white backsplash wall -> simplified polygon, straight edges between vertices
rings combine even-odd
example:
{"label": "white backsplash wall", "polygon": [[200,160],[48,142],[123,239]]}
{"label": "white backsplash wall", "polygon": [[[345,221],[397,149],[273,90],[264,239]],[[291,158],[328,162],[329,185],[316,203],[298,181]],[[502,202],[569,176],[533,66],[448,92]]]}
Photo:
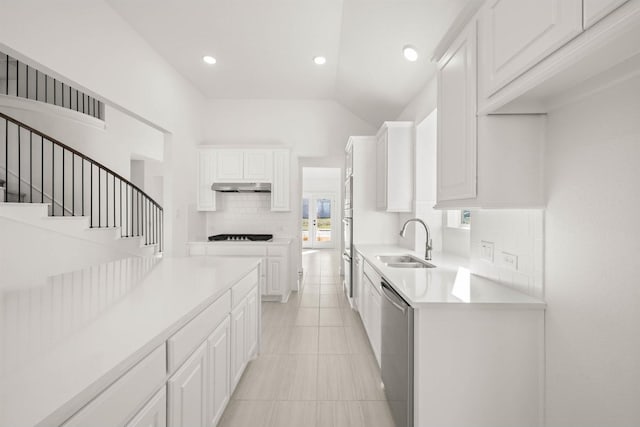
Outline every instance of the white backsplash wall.
{"label": "white backsplash wall", "polygon": [[[472,273],[498,281],[512,288],[529,295],[542,298],[544,294],[543,277],[543,227],[544,215],[542,210],[481,210],[471,212],[471,252],[470,263]],[[493,254],[491,258],[491,245]]]}
{"label": "white backsplash wall", "polygon": [[275,212],[270,211],[271,201],[271,193],[217,193],[217,211],[207,213],[207,235],[236,233],[251,234],[272,234],[277,237],[291,236],[291,213]]}

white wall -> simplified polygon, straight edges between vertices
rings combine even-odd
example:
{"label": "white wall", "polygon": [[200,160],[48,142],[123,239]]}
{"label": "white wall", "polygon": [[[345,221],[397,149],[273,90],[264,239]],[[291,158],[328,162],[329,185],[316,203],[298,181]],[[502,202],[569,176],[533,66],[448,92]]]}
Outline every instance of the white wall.
{"label": "white wall", "polygon": [[[0,17],[0,31],[1,49],[59,79],[126,111],[164,131],[166,168],[164,172],[165,246],[167,252],[186,253],[186,243],[189,233],[189,218],[195,217],[195,147],[202,139],[202,113],[205,100],[199,92],[161,57],[112,9],[103,0],[63,0],[55,2],[44,0],[26,0],[18,2],[3,2]],[[65,49],[52,48],[52,41]],[[194,225],[203,227],[203,222]]]}
{"label": "white wall", "polygon": [[637,187],[640,179],[640,77],[636,77],[583,100],[550,113],[546,153],[546,188],[548,200],[545,218],[545,292],[548,305],[546,316],[546,347],[547,351],[546,382],[546,417],[548,426],[640,426],[640,411],[638,405],[640,397],[640,290],[637,260],[640,255],[640,241],[636,227],[640,203],[640,192]]}
{"label": "white wall", "polygon": [[[543,277],[543,210],[474,210],[471,217],[470,240],[471,249],[470,264],[472,273],[495,280],[526,294],[540,298],[544,298]],[[493,243],[493,257],[483,257],[481,252],[482,242]],[[504,253],[516,256],[516,269],[504,261]]]}

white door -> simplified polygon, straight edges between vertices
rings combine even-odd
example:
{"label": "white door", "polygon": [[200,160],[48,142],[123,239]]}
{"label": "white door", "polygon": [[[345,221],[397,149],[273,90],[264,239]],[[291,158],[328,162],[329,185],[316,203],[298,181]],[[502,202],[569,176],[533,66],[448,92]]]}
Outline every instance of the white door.
{"label": "white door", "polygon": [[256,354],[258,342],[258,304],[257,289],[254,289],[248,294],[247,299],[246,326],[246,340],[245,349],[246,359],[249,360]]}
{"label": "white door", "polygon": [[231,381],[230,390],[232,394],[241,377],[246,363],[246,353],[245,349],[246,341],[246,300],[244,300],[231,312]]}
{"label": "white door", "polygon": [[230,396],[230,347],[229,320],[227,319],[220,325],[216,329],[210,336],[207,341],[208,351],[208,367],[209,371],[208,376],[208,388],[209,394],[207,399],[208,409],[208,427],[212,427],[216,426],[221,416]]}
{"label": "white door", "polygon": [[207,344],[203,343],[173,376],[168,380],[168,411],[169,425],[173,427],[206,427],[206,394],[207,380],[206,376],[207,354]]}
{"label": "white door", "polygon": [[303,196],[302,216],[302,244],[304,248],[334,248],[336,238],[338,235],[336,229],[340,225],[335,221],[336,203],[336,196],[332,193],[305,193]]}

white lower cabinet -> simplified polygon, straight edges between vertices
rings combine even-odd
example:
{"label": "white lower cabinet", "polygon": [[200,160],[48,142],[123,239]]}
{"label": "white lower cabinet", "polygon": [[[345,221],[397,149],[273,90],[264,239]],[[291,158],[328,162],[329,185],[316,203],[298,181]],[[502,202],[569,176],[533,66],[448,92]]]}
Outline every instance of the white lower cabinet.
{"label": "white lower cabinet", "polygon": [[210,336],[207,340],[208,373],[207,378],[208,385],[207,410],[207,425],[211,427],[215,426],[218,422],[229,400],[230,394],[230,323],[228,317]]}
{"label": "white lower cabinet", "polygon": [[138,413],[125,427],[167,427],[167,402],[166,387],[163,387]]}
{"label": "white lower cabinet", "polygon": [[363,323],[378,365],[380,366],[381,362],[381,296],[379,288],[381,280],[380,276],[365,262],[364,266],[363,283],[362,288],[363,296],[362,300],[363,304],[363,308],[360,312]]}
{"label": "white lower cabinet", "polygon": [[241,377],[245,367],[246,361],[246,353],[245,349],[246,343],[246,327],[247,319],[246,315],[247,309],[246,300],[234,308],[231,314],[231,376],[230,389],[232,393]]}
{"label": "white lower cabinet", "polygon": [[171,427],[206,427],[207,394],[206,390],[207,386],[207,343],[202,343],[183,365],[168,381],[168,408],[167,408],[169,423]]}
{"label": "white lower cabinet", "polygon": [[256,352],[258,343],[259,332],[258,327],[258,317],[259,313],[258,306],[258,296],[257,289],[253,289],[247,296],[246,305],[246,339],[245,352],[247,360],[251,359]]}

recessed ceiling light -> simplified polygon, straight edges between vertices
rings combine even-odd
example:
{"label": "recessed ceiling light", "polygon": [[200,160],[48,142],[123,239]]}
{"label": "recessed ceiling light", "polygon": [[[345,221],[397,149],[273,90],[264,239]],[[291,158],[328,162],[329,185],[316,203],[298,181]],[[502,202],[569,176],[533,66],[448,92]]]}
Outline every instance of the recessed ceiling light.
{"label": "recessed ceiling light", "polygon": [[403,54],[406,60],[413,62],[417,61],[418,57],[418,53],[416,49],[412,46],[411,45],[407,45],[403,47]]}
{"label": "recessed ceiling light", "polygon": [[317,56],[313,58],[314,63],[317,65],[324,65],[326,62],[326,58],[323,56]]}
{"label": "recessed ceiling light", "polygon": [[211,56],[208,55],[203,57],[203,61],[208,64],[211,65],[215,64],[217,62],[215,58]]}

